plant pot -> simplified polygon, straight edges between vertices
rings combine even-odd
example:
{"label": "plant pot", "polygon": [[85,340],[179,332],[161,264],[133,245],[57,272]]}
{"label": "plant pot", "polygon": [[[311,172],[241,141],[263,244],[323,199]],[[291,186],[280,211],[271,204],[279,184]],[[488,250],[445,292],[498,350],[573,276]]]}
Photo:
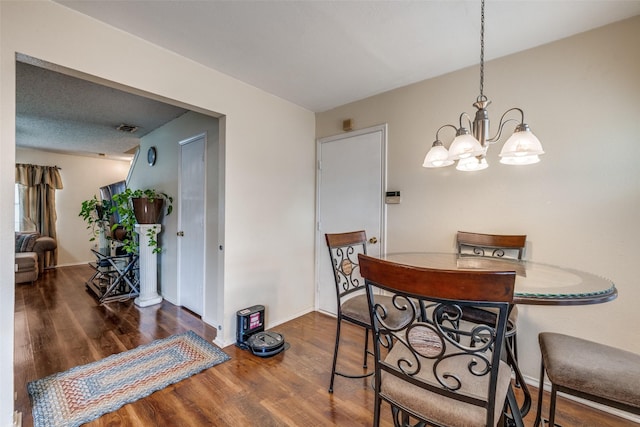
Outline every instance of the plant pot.
{"label": "plant pot", "polygon": [[149,198],[131,198],[136,219],[139,224],[158,224],[163,211],[164,200],[159,198],[155,199],[151,203]]}

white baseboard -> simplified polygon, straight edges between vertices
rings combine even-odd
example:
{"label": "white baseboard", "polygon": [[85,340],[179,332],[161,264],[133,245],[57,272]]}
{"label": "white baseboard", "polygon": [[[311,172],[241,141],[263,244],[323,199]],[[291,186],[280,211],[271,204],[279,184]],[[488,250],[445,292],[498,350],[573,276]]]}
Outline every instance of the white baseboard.
{"label": "white baseboard", "polygon": [[[269,330],[287,322],[314,311],[316,310],[312,307],[306,309],[285,318],[279,320],[279,321],[271,323],[265,325],[265,329]],[[235,340],[228,342],[220,340],[221,337],[217,336],[213,343],[222,348],[235,344]]]}
{"label": "white baseboard", "polygon": [[[72,263],[59,264],[54,267],[49,268],[49,269],[53,268],[64,267],[73,266],[86,265],[90,262],[93,262],[93,260],[89,261],[84,261],[80,262]],[[47,270],[46,268],[45,270]]]}
{"label": "white baseboard", "polygon": [[277,326],[295,319],[311,312],[315,311],[313,307],[309,307],[309,308],[285,318],[280,320],[280,321],[273,323],[270,324],[266,326],[266,329],[271,329]]}

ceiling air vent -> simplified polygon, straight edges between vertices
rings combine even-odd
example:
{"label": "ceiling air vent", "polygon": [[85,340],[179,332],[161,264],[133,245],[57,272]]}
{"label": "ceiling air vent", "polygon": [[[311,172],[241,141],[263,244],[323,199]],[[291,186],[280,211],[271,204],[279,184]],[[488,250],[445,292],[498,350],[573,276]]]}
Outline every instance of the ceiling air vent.
{"label": "ceiling air vent", "polygon": [[138,129],[138,127],[133,125],[125,124],[120,124],[116,129],[122,132],[131,133],[135,133]]}

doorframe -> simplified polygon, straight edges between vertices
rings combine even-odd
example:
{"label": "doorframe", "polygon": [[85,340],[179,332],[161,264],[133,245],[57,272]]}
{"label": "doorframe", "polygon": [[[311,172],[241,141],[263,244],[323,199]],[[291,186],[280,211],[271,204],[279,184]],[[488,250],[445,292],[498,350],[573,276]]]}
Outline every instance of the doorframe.
{"label": "doorframe", "polygon": [[377,132],[381,132],[382,136],[381,147],[381,185],[382,191],[380,195],[381,200],[380,225],[381,229],[379,234],[380,254],[385,256],[386,252],[387,230],[387,222],[386,207],[384,195],[386,191],[388,166],[387,161],[388,124],[384,123],[379,125],[331,136],[316,139],[316,198],[315,229],[315,258],[314,262],[315,274],[315,291],[314,306],[316,311],[319,311],[319,296],[320,274],[319,259],[321,252],[326,251],[326,242],[322,238],[320,230],[320,190],[321,150],[322,144],[350,138]]}

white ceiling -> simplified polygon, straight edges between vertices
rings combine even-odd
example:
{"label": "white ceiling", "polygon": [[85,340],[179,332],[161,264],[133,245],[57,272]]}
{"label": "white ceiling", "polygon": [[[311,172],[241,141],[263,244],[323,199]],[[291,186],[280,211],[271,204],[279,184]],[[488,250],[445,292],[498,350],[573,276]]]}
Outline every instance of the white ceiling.
{"label": "white ceiling", "polygon": [[[236,78],[315,112],[321,112],[343,104],[479,63],[480,0],[443,0],[345,1],[338,0],[185,1],[167,1],[57,0],[57,2]],[[616,21],[640,14],[640,0],[487,0],[485,9],[486,59],[496,58],[537,46]]]}
{"label": "white ceiling", "polygon": [[[177,1],[56,0],[58,3],[137,36],[315,112],[320,112],[379,93],[480,63],[480,0],[440,0],[349,1],[343,0]],[[155,104],[146,105],[144,99],[63,76],[51,75],[30,76],[39,83],[37,91],[19,83],[28,77],[19,66],[17,94],[17,145],[79,154],[102,153],[117,157],[137,144],[138,136],[124,136],[111,132],[118,121],[141,126],[145,133],[183,112]],[[640,0],[486,0],[485,61],[524,50],[640,14]],[[99,108],[87,109],[86,99],[99,100],[104,94],[92,91],[104,91],[105,101]],[[155,122],[140,122],[158,113]],[[124,108],[129,102],[138,103],[136,108]],[[62,96],[67,102],[50,103]],[[112,140],[104,132],[108,126]]]}

